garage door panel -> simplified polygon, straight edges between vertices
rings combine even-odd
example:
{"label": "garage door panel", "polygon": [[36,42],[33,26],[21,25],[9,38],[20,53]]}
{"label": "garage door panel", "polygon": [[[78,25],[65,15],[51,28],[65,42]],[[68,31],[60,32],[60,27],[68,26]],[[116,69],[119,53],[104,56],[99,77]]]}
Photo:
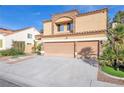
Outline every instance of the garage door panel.
{"label": "garage door panel", "polygon": [[79,56],[88,57],[86,56],[97,57],[98,51],[98,41],[92,41],[90,42],[77,42],[76,45],[77,52]]}
{"label": "garage door panel", "polygon": [[[55,56],[70,57],[74,57],[74,53],[75,55],[74,51],[77,52],[78,56],[78,57],[90,55],[92,57],[97,57],[99,51],[98,50],[98,41],[89,41],[85,42],[81,41],[83,42],[75,42],[77,43],[71,42],[63,42],[59,43],[61,42],[53,43],[54,42],[50,43],[45,43],[44,45],[45,55],[51,56]],[[74,46],[75,44],[75,48]]]}
{"label": "garage door panel", "polygon": [[74,57],[74,43],[72,42],[67,42],[69,43],[63,42],[61,43],[45,43],[44,45],[45,55],[52,56],[59,56],[70,57]]}

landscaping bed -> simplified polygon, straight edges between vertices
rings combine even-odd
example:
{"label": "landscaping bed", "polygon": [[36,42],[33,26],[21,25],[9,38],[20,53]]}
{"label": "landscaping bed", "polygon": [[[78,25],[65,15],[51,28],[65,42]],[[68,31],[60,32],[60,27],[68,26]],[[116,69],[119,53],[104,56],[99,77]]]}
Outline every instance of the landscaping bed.
{"label": "landscaping bed", "polygon": [[124,70],[123,69],[117,70],[116,71],[113,67],[107,66],[102,66],[101,69],[102,71],[113,76],[120,77],[120,78],[124,78]]}

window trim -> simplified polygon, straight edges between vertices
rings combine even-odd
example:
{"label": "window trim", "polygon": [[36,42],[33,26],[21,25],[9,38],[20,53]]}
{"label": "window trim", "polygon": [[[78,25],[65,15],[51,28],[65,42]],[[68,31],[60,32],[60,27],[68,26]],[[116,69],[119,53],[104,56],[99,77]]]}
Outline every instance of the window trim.
{"label": "window trim", "polygon": [[[64,24],[58,24],[57,27],[59,32],[63,32],[64,30]],[[62,27],[62,28],[61,29],[61,27]]]}
{"label": "window trim", "polygon": [[29,33],[28,32],[27,37],[28,39],[32,39],[33,35]]}
{"label": "window trim", "polygon": [[67,23],[67,31],[72,31],[73,29],[73,23]]}

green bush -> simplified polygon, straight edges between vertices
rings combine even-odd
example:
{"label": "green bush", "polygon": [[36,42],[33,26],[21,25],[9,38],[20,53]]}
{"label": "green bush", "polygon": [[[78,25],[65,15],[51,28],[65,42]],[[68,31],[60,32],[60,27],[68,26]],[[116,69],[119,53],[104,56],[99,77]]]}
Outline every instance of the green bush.
{"label": "green bush", "polygon": [[38,44],[36,48],[37,48],[37,54],[40,55],[41,55],[42,46],[41,42],[40,44]]}
{"label": "green bush", "polygon": [[42,44],[38,44],[37,46],[37,50],[40,51],[41,51],[42,47]]}
{"label": "green bush", "polygon": [[24,52],[22,51],[20,51],[14,48],[10,48],[12,49],[2,50],[0,51],[0,55],[3,56],[11,56],[20,55],[24,55]]}

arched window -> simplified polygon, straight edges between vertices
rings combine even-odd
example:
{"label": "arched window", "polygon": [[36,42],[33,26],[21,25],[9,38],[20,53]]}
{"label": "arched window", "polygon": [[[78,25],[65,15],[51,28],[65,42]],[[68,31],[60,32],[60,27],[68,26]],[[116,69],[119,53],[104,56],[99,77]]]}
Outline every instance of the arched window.
{"label": "arched window", "polygon": [[61,24],[56,25],[58,26],[58,31],[61,31],[59,32],[64,31],[64,26],[65,25]]}

